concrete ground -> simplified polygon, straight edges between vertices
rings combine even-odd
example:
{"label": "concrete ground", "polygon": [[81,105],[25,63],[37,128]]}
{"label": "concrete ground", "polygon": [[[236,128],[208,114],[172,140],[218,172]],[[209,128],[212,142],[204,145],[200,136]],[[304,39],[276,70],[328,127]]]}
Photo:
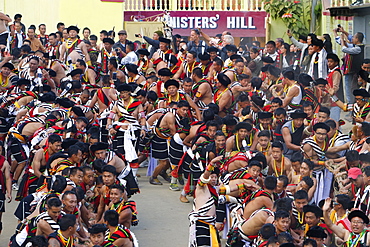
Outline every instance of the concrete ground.
{"label": "concrete ground", "polygon": [[[149,179],[146,175],[146,168],[139,168],[140,175],[139,182],[141,193],[133,196],[132,199],[136,201],[137,205],[139,224],[131,229],[135,234],[141,247],[186,247],[188,242],[188,227],[189,223],[187,217],[188,213],[192,210],[192,198],[188,198],[191,202],[184,204],[179,201],[180,191],[176,192],[169,190],[169,184],[159,177],[163,184],[157,186],[149,184]],[[8,246],[9,238],[14,232],[17,222],[13,214],[19,202],[13,201],[6,205],[6,211],[2,218],[3,226],[3,230],[0,236],[0,247],[4,247]],[[15,191],[13,191],[13,198],[15,198]]]}
{"label": "concrete ground", "polygon": [[[146,168],[140,168],[139,173],[141,176],[139,182],[141,193],[132,197],[137,202],[139,223],[138,226],[132,227],[132,230],[138,238],[140,246],[145,247],[149,246],[154,247],[186,247],[188,244],[188,227],[189,223],[187,217],[192,208],[192,198],[189,198],[190,203],[184,204],[179,201],[180,191],[169,191],[169,183],[165,182],[159,178],[164,184],[160,186],[151,185],[148,181],[148,177],[146,177]],[[0,247],[7,247],[10,237],[14,232],[17,222],[13,214],[18,202],[13,201],[9,204],[6,204],[6,211],[3,216],[3,230],[0,236]],[[351,130],[352,126],[346,113],[342,112],[341,117],[347,124],[341,127],[343,133],[346,134]],[[16,193],[13,190],[13,199]]]}

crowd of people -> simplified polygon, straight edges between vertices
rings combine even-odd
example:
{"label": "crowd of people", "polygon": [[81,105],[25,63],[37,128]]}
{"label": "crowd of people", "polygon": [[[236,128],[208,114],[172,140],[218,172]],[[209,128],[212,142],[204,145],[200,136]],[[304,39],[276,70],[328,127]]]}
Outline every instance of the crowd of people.
{"label": "crowd of people", "polygon": [[[68,247],[76,246],[135,247],[139,244],[131,228],[138,224],[135,196],[139,191],[137,180],[139,167],[146,167],[150,185],[168,184],[170,191],[178,191],[179,203],[188,203],[192,196],[193,209],[189,214],[189,246],[221,246],[221,238],[226,239],[226,246],[286,247],[291,246],[319,247],[326,246],[370,246],[367,227],[370,201],[370,101],[369,84],[370,60],[364,57],[363,33],[348,34],[341,26],[334,30],[335,42],[328,33],[321,37],[312,33],[296,38],[287,30],[288,41],[280,38],[266,42],[263,48],[258,41],[237,47],[231,33],[227,32],[211,37],[200,29],[192,29],[187,38],[176,34],[169,37],[159,30],[154,32],[152,38],[135,34],[144,42],[128,40],[126,30],[118,31],[118,41],[114,31],[101,30],[99,38],[86,27],[80,32],[79,27],[57,23],[57,31],[48,34],[46,24],[24,26],[21,14],[16,14],[13,19],[0,12],[0,47],[1,51],[0,74],[0,169],[0,216],[5,210],[5,201],[12,201],[12,190],[17,191],[18,206],[14,213],[19,223],[9,246]],[[342,51],[339,56],[334,53],[336,42]]]}

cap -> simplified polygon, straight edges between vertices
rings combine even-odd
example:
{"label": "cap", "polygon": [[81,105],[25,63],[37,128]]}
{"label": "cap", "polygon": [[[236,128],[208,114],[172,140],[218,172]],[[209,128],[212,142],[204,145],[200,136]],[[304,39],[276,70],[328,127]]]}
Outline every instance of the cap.
{"label": "cap", "polygon": [[274,113],[269,112],[261,111],[263,112],[258,112],[258,119],[267,119],[272,118],[273,114]]}
{"label": "cap", "polygon": [[267,56],[263,56],[265,57],[262,57],[262,61],[265,63],[273,64],[274,62],[274,61],[271,57]]}
{"label": "cap", "polygon": [[127,35],[127,34],[126,30],[120,30],[118,33],[118,35],[122,34],[123,35]]}
{"label": "cap", "polygon": [[237,48],[235,45],[226,45],[225,48],[226,51],[237,52],[238,49]]}
{"label": "cap", "polygon": [[83,71],[80,69],[76,69],[72,70],[68,75],[67,73],[67,77],[69,75],[72,77],[76,75],[81,74],[79,75],[83,74]]}
{"label": "cap", "polygon": [[128,92],[132,92],[132,87],[129,85],[125,83],[123,84],[122,84],[117,87],[117,91],[120,92],[126,91]]}
{"label": "cap", "polygon": [[137,53],[141,55],[149,56],[150,54],[148,50],[146,49],[141,49],[137,50]]}
{"label": "cap", "polygon": [[362,170],[360,168],[354,167],[352,169],[351,167],[348,171],[348,178],[353,179],[357,179],[358,177],[358,176],[362,175]]}
{"label": "cap", "polygon": [[8,62],[6,63],[1,67],[5,67],[11,69],[9,70],[14,70],[14,65]]}

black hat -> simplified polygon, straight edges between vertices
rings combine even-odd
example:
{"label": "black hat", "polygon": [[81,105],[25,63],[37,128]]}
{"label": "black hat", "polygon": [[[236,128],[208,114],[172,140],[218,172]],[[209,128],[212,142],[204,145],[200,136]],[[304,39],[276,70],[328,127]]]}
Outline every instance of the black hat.
{"label": "black hat", "polygon": [[117,91],[120,92],[125,91],[132,92],[132,87],[129,85],[125,83],[122,84],[117,87]]}
{"label": "black hat", "polygon": [[370,97],[370,96],[369,92],[365,89],[356,89],[353,91],[353,95],[356,96],[361,96],[365,98],[366,98]]}
{"label": "black hat", "polygon": [[125,67],[129,73],[130,72],[136,74],[138,74],[138,66],[135,64],[126,64]]}
{"label": "black hat", "polygon": [[70,76],[72,77],[78,74],[81,74],[79,75],[83,74],[83,71],[80,69],[76,69],[72,70],[69,74],[68,72],[67,76],[71,75]]}
{"label": "black hat", "polygon": [[50,92],[43,94],[40,98],[39,96],[39,100],[42,102],[54,102],[56,98],[56,96],[54,92]]}
{"label": "black hat", "polygon": [[296,246],[292,243],[284,243],[279,246],[281,247],[294,247]]}
{"label": "black hat", "polygon": [[17,86],[26,85],[30,85],[31,84],[30,80],[24,78],[20,78],[19,80],[18,78],[17,85]]}
{"label": "black hat", "polygon": [[148,50],[146,49],[141,49],[137,50],[137,53],[141,55],[149,56],[150,54]]}
{"label": "black hat", "polygon": [[57,75],[56,71],[55,71],[51,69],[45,69],[47,70],[50,77],[56,77]]}
{"label": "black hat", "polygon": [[227,45],[224,47],[226,51],[237,52],[238,49],[237,48],[235,45]]}
{"label": "black hat", "polygon": [[213,46],[209,47],[208,46],[207,51],[208,53],[213,52],[218,52],[219,50],[219,49]]}
{"label": "black hat", "polygon": [[62,149],[67,149],[71,146],[77,143],[78,142],[80,142],[76,139],[72,138],[68,138],[64,139],[61,145],[62,147]]}
{"label": "black hat", "polygon": [[265,102],[265,100],[263,100],[260,96],[256,95],[252,95],[251,100],[252,102],[261,108],[264,106]]}
{"label": "black hat", "polygon": [[260,112],[258,112],[258,119],[267,119],[271,118],[272,120],[273,113],[264,111]]}
{"label": "black hat", "polygon": [[307,36],[303,35],[299,35],[299,39],[301,39],[305,41],[307,41]]}
{"label": "black hat", "polygon": [[159,70],[158,73],[159,76],[171,76],[173,75],[171,71],[167,68],[163,68]]}
{"label": "black hat", "polygon": [[322,78],[319,78],[315,80],[315,85],[327,85],[328,84],[327,80],[326,80]]}
{"label": "black hat", "polygon": [[104,224],[95,224],[90,228],[88,228],[88,232],[91,234],[106,233],[104,232],[108,229],[107,228]]}
{"label": "black hat", "polygon": [[75,104],[74,102],[67,98],[57,98],[55,101],[55,103],[60,105],[61,107],[66,108],[70,108],[74,106]]}
{"label": "black hat", "polygon": [[109,144],[104,142],[97,142],[90,146],[90,151],[93,153],[99,150],[107,150],[109,146]]}
{"label": "black hat", "polygon": [[331,53],[327,54],[327,59],[332,59],[334,61],[339,63],[340,61],[339,57],[335,54],[334,53]]}
{"label": "black hat", "polygon": [[165,54],[165,60],[170,61],[170,63],[174,65],[177,64],[178,60],[175,55],[171,54]]}
{"label": "black hat", "polygon": [[328,133],[330,130],[330,128],[327,124],[323,123],[317,123],[313,126],[313,130],[315,131],[320,128],[321,129],[325,129]]}
{"label": "black hat", "polygon": [[361,153],[359,157],[360,161],[368,163],[370,163],[370,153]]}
{"label": "black hat", "polygon": [[5,67],[11,69],[9,70],[14,70],[14,65],[8,62],[6,63],[1,67]]}
{"label": "black hat", "polygon": [[274,63],[274,61],[271,57],[267,56],[263,56],[265,57],[262,57],[262,61],[265,63],[272,64]]}
{"label": "black hat", "polygon": [[263,72],[264,72],[268,71],[269,67],[273,65],[269,64],[268,64],[264,66],[261,68],[262,73]]}
{"label": "black hat", "polygon": [[78,34],[79,32],[79,28],[76,26],[69,26],[67,29],[68,34],[71,30],[75,30]]}
{"label": "black hat", "polygon": [[319,218],[323,216],[323,212],[321,208],[315,205],[306,205],[303,207],[303,211],[304,213],[311,212],[315,214],[315,216]]}
{"label": "black hat", "polygon": [[198,57],[201,61],[205,61],[210,60],[210,55],[207,53],[202,53],[204,54],[199,54]]}
{"label": "black hat", "polygon": [[290,114],[290,116],[292,119],[305,118],[307,117],[307,114],[301,110],[299,109],[296,110]]}
{"label": "black hat", "polygon": [[235,132],[241,129],[246,129],[247,131],[251,131],[252,129],[252,125],[246,122],[240,122],[235,126],[234,130]]}
{"label": "black hat", "polygon": [[171,80],[166,81],[164,85],[164,86],[167,90],[169,86],[174,86],[178,88],[180,87],[180,85],[178,81],[173,79],[169,79]]}
{"label": "black hat", "polygon": [[242,57],[241,56],[237,54],[234,54],[230,56],[230,60],[238,59],[242,59]]}
{"label": "black hat", "polygon": [[71,111],[77,115],[79,117],[85,117],[85,113],[84,115],[82,108],[78,106],[73,106],[71,109]]}
{"label": "black hat", "polygon": [[103,43],[108,43],[112,45],[114,44],[114,40],[110,38],[104,38],[103,41]]}
{"label": "black hat", "polygon": [[306,234],[306,236],[310,237],[314,237],[323,239],[327,238],[327,235],[322,227],[318,226],[314,226],[310,228]]}
{"label": "black hat", "polygon": [[219,73],[217,76],[218,81],[224,86],[227,87],[230,83],[231,85],[231,81],[230,79],[227,75],[223,73]]}
{"label": "black hat", "polygon": [[268,71],[272,76],[279,77],[280,73],[281,75],[281,70],[278,68],[274,66],[269,66],[268,69]]}
{"label": "black hat", "polygon": [[324,44],[322,40],[318,39],[312,39],[311,44],[315,46],[318,46],[322,48],[324,47]]}
{"label": "black hat", "polygon": [[351,212],[348,216],[349,221],[351,221],[353,217],[358,217],[362,219],[366,225],[369,224],[369,219],[368,217],[363,211],[359,210],[355,210]]}
{"label": "black hat", "polygon": [[299,74],[298,78],[298,82],[302,84],[305,88],[306,87],[310,85],[310,82],[314,81],[313,80],[311,76],[305,73],[300,73],[302,74]]}
{"label": "black hat", "polygon": [[163,37],[159,37],[159,41],[162,42],[169,44],[171,43],[171,40]]}

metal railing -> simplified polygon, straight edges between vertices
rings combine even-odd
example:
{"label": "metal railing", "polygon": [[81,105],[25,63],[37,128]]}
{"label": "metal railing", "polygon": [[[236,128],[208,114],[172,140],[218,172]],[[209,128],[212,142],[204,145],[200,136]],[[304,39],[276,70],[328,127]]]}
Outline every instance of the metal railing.
{"label": "metal railing", "polygon": [[[337,7],[348,6],[352,4],[352,3],[356,1],[354,0],[332,0],[332,4],[331,4],[332,6],[330,7]],[[364,5],[365,4],[369,4],[370,2],[370,0],[363,0]]]}
{"label": "metal railing", "polygon": [[162,11],[166,10],[173,11],[193,11],[197,10],[210,11],[264,11],[264,6],[262,0],[125,0],[125,6],[124,10],[129,11]]}

